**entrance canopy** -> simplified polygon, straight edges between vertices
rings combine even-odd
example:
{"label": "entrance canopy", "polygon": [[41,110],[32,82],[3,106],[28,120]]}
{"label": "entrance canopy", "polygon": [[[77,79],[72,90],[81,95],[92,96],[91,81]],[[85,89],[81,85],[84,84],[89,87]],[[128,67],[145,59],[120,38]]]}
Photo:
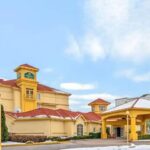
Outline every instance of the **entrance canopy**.
{"label": "entrance canopy", "polygon": [[150,100],[138,98],[126,103],[116,107],[112,108],[108,110],[103,113],[102,114],[102,138],[107,138],[106,129],[106,125],[115,125],[113,124],[122,125],[127,125],[127,118],[129,118],[130,130],[130,139],[133,140],[137,140],[138,138],[136,130],[136,125],[139,125],[144,126],[143,129],[144,130],[143,133],[145,133],[145,120],[149,119],[150,117]]}

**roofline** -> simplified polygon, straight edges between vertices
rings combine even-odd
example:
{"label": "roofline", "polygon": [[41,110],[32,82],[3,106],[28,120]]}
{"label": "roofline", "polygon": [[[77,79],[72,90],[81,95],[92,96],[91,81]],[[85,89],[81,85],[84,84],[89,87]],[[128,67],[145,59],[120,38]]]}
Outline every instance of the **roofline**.
{"label": "roofline", "polygon": [[109,102],[105,102],[103,103],[95,102],[94,101],[88,104],[89,106],[98,104],[107,105],[112,104]]}
{"label": "roofline", "polygon": [[37,90],[37,92],[46,93],[58,94],[63,95],[71,96],[72,94],[66,92],[65,94],[65,92],[63,93],[59,92],[61,93],[58,92],[45,90]]}
{"label": "roofline", "polygon": [[34,67],[23,66],[23,64],[14,69],[15,73],[16,72],[21,69],[26,69],[36,71],[38,72],[40,70],[38,68]]}

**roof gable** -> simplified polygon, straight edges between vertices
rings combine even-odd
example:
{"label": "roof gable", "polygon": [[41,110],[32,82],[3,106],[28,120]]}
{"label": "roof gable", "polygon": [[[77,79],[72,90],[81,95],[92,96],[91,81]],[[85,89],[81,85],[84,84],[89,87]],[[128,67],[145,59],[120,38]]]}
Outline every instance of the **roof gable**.
{"label": "roof gable", "polygon": [[89,105],[93,105],[97,104],[108,105],[111,103],[109,102],[104,100],[104,99],[99,98],[95,100],[88,104]]}

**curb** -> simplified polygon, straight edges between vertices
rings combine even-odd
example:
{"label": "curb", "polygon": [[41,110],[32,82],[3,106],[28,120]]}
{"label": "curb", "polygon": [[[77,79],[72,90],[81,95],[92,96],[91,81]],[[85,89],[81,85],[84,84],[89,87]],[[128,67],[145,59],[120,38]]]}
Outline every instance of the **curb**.
{"label": "curb", "polygon": [[43,145],[47,145],[56,144],[60,144],[60,142],[47,142],[45,143],[40,143],[26,144],[12,144],[6,145],[2,145],[2,147],[13,147],[26,146],[30,146]]}

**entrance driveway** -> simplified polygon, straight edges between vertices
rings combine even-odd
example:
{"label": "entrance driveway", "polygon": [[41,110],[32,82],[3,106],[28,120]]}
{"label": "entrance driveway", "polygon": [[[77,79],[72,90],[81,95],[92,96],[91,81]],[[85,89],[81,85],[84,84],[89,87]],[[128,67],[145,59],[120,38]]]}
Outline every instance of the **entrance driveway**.
{"label": "entrance driveway", "polygon": [[[90,139],[86,140],[78,140],[69,142],[65,142],[61,144],[44,145],[30,146],[26,146],[10,147],[3,147],[2,150],[58,150],[72,148],[77,148],[81,147],[79,148],[86,147],[99,147],[103,146],[101,147],[108,146],[117,146],[126,145],[126,141],[121,139],[110,139],[106,140],[98,139]],[[141,144],[143,145],[150,144],[150,141],[145,142],[141,141],[143,142],[138,141],[138,142],[135,143],[139,145]]]}

